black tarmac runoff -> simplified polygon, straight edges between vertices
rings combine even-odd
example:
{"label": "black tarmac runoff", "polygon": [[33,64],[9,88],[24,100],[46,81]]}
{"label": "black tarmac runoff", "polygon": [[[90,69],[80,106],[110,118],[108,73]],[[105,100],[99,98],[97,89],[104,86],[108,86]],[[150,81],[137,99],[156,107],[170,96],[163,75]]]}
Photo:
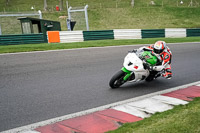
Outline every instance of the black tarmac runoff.
{"label": "black tarmac runoff", "polygon": [[198,81],[200,81],[200,43],[178,43],[174,44],[168,44],[173,54],[172,61],[172,68],[173,76],[171,81],[161,77],[151,82],[147,82],[143,81],[135,83],[128,83],[117,89],[111,89],[109,86],[109,81],[114,74],[122,67],[124,58],[129,51],[145,45],[136,45],[112,47],[94,48],[90,48],[67,50],[40,52],[19,53],[13,54],[1,54],[0,57],[0,131],[3,131],[15,128],[57,117],[70,114],[116,102],[136,97],[155,92],[186,84]]}

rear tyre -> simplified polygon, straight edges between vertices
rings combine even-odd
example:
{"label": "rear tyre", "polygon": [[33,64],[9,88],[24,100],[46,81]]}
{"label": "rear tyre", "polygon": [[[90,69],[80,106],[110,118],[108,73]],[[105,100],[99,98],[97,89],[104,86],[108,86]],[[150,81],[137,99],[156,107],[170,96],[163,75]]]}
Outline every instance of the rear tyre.
{"label": "rear tyre", "polygon": [[110,87],[113,89],[114,89],[118,88],[126,82],[123,80],[123,79],[126,74],[126,73],[121,70],[117,72],[111,79],[109,83]]}
{"label": "rear tyre", "polygon": [[154,76],[150,76],[152,75],[148,76],[145,80],[145,81],[150,82],[154,80]]}
{"label": "rear tyre", "polygon": [[147,82],[151,82],[152,81],[156,78],[159,77],[159,75],[156,77],[154,76],[157,75],[158,72],[157,71],[153,71],[149,73],[151,74],[145,79]]}

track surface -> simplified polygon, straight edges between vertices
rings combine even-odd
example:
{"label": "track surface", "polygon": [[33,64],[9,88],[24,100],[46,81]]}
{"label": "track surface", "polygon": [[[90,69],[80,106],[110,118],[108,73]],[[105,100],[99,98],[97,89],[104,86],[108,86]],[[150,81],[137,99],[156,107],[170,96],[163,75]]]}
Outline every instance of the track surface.
{"label": "track surface", "polygon": [[6,130],[57,117],[85,110],[131,98],[158,91],[197,81],[200,81],[200,72],[199,68],[200,64],[200,43],[189,44],[188,42],[184,44],[168,44],[173,53],[172,65],[173,75],[173,80],[168,80],[161,78],[149,83],[144,81],[137,83],[126,84],[120,88],[113,90],[109,88],[108,83],[113,74],[122,67],[123,60],[128,51],[137,48],[143,45],[137,46],[111,47],[103,48],[81,49],[50,52],[41,52],[31,53],[0,55],[0,123],[0,131]]}

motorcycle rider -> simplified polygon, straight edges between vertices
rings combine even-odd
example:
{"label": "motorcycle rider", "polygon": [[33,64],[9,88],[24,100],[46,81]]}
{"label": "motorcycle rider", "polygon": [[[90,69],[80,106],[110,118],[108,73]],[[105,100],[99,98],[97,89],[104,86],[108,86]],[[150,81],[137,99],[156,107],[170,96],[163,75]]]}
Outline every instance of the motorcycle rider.
{"label": "motorcycle rider", "polygon": [[162,76],[168,79],[171,79],[172,75],[171,66],[172,53],[168,46],[166,46],[166,42],[162,41],[157,41],[156,43],[151,45],[147,47],[143,47],[139,48],[139,50],[150,51],[152,51],[152,55],[153,53],[158,59],[158,63],[152,68],[155,72],[156,70],[154,69],[158,66],[163,66],[164,69],[163,70]]}

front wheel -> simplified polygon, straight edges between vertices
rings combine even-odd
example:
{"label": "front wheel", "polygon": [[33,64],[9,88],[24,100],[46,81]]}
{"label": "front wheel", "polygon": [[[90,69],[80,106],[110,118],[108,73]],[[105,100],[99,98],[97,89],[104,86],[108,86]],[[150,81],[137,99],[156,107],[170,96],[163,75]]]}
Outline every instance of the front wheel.
{"label": "front wheel", "polygon": [[111,79],[109,83],[110,87],[113,89],[117,88],[124,84],[126,82],[122,79],[125,77],[126,73],[123,71],[121,70],[117,72]]}

